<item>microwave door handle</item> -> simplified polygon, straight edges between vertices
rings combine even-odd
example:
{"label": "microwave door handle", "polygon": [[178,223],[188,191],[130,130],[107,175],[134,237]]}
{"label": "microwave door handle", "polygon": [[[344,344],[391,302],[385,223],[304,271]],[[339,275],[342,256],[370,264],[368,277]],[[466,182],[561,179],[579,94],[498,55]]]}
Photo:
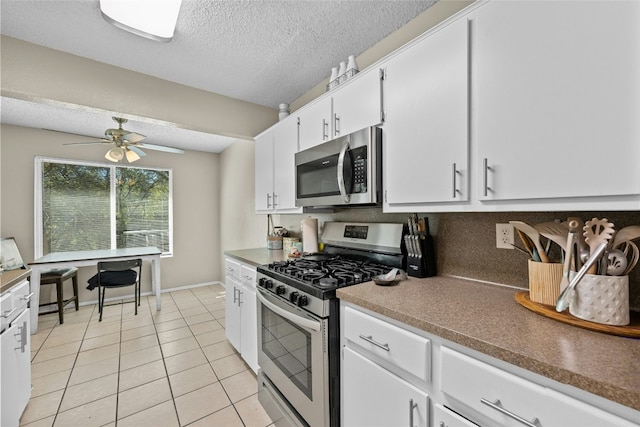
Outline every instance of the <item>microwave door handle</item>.
{"label": "microwave door handle", "polygon": [[301,326],[307,329],[314,331],[320,331],[321,327],[320,323],[299,316],[281,308],[270,302],[263,297],[259,291],[256,294],[259,301],[264,305],[275,313],[289,320],[297,325]]}
{"label": "microwave door handle", "polygon": [[345,184],[344,173],[344,163],[346,154],[349,148],[349,142],[346,142],[340,152],[338,160],[337,169],[337,177],[339,190],[346,204],[350,202],[350,195],[347,193]]}

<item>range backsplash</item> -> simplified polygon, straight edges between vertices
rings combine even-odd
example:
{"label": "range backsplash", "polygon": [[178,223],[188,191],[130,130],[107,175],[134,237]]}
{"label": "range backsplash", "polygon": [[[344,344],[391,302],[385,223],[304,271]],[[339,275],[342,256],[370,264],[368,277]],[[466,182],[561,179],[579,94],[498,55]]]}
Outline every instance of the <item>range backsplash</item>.
{"label": "range backsplash", "polygon": [[[508,212],[419,214],[429,218],[431,232],[435,239],[438,274],[455,276],[524,288],[528,288],[528,272],[527,257],[518,251],[495,248],[495,224],[518,220],[533,224],[576,216],[586,220],[596,217],[610,219],[617,229],[630,225],[640,225],[640,211],[617,211],[615,212]],[[339,210],[333,213],[290,215],[282,215],[274,218],[277,225],[281,225],[288,229],[294,236],[300,236],[300,220],[310,216],[318,218],[321,233],[324,221],[384,222],[405,222],[409,214],[384,214],[380,208],[357,208]],[[633,310],[640,311],[640,265],[630,273],[630,305]]]}

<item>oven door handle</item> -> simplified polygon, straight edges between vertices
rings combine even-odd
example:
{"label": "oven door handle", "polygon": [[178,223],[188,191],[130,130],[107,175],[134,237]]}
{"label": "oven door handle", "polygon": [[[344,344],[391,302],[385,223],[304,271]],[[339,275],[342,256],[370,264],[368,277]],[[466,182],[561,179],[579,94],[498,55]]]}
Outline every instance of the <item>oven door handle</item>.
{"label": "oven door handle", "polygon": [[261,292],[257,292],[258,300],[268,308],[277,314],[285,318],[298,325],[314,331],[321,331],[321,324],[305,318],[303,318],[292,313],[279,307],[265,299]]}
{"label": "oven door handle", "polygon": [[344,171],[344,167],[345,157],[349,148],[349,142],[346,142],[340,152],[339,155],[337,167],[337,177],[339,190],[343,198],[345,203],[350,203],[350,196],[347,192],[345,184]]}

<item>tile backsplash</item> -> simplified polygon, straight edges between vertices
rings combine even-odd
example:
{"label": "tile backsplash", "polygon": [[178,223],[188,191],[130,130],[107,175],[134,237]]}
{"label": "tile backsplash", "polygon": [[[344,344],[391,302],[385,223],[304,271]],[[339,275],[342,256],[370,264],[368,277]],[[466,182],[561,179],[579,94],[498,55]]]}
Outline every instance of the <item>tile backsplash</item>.
{"label": "tile backsplash", "polygon": [[[495,224],[508,222],[510,220],[520,220],[530,224],[552,221],[556,219],[566,220],[568,216],[575,216],[587,220],[595,217],[608,219],[614,223],[617,230],[628,225],[640,225],[640,211],[618,211],[614,212],[503,212],[418,214],[429,218],[431,232],[434,237],[439,275],[448,275],[508,285],[528,289],[528,273],[527,256],[516,250],[495,249]],[[290,215],[282,215],[274,217],[274,222],[287,228],[294,236],[299,236],[301,219],[310,216],[318,218],[320,233],[324,221],[384,222],[392,222],[405,223],[409,214],[384,214],[380,208],[356,208],[340,210],[333,213]],[[640,311],[640,265],[630,273],[630,305],[633,310]],[[516,234],[516,244],[521,245]]]}

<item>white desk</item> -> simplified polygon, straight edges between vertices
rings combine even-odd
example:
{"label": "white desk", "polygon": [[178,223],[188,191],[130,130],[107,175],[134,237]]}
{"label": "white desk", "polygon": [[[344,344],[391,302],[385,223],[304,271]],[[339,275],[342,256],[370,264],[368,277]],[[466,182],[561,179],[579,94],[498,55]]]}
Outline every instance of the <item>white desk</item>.
{"label": "white desk", "polygon": [[31,269],[31,290],[34,294],[31,300],[31,334],[36,334],[38,325],[38,314],[40,287],[40,276],[43,271],[59,268],[94,266],[100,261],[108,261],[125,260],[139,258],[143,260],[151,261],[151,268],[152,292],[156,297],[156,310],[161,310],[161,283],[160,260],[161,251],[155,247],[140,247],[109,250],[93,250],[50,253],[28,264]]}

